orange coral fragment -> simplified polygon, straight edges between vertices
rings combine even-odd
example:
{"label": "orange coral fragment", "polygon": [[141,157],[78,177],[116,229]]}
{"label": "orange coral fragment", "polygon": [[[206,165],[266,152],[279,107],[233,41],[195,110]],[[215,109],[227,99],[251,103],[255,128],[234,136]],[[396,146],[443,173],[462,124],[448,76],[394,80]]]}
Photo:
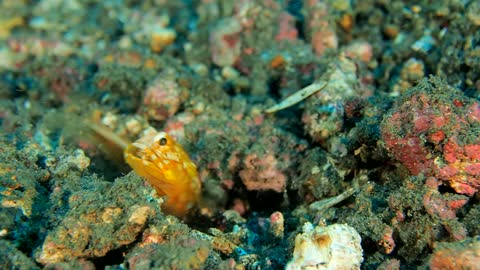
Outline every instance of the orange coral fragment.
{"label": "orange coral fragment", "polygon": [[271,60],[270,64],[271,68],[275,69],[279,68],[283,68],[286,64],[286,62],[285,58],[281,55],[277,55]]}

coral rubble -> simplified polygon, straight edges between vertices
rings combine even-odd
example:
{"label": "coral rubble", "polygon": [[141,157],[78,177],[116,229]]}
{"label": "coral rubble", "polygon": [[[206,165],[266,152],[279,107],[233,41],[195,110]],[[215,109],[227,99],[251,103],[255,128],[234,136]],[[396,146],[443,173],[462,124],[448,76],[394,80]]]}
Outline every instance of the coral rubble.
{"label": "coral rubble", "polygon": [[[288,269],[416,269],[473,268],[479,264],[480,204],[480,4],[476,1],[445,1],[251,0],[147,1],[0,0],[0,251],[0,268],[5,269]],[[176,151],[162,151],[175,140]],[[152,136],[141,137],[156,129]]]}

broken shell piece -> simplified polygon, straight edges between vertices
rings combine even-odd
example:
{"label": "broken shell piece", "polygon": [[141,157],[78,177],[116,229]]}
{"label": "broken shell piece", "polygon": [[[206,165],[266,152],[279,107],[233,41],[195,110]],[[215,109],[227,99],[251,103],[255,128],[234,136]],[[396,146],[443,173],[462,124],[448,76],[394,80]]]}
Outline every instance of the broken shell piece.
{"label": "broken shell piece", "polygon": [[265,110],[266,113],[271,113],[287,108],[296,104],[314,94],[322,90],[327,86],[327,82],[323,81],[320,81],[307,86],[288,97],[284,100],[277,104]]}
{"label": "broken shell piece", "polygon": [[293,254],[293,258],[286,266],[286,270],[303,269],[319,270],[348,269],[360,269],[361,262],[363,261],[363,251],[360,244],[361,238],[355,229],[345,224],[336,224],[325,227],[318,226],[314,227],[311,223],[306,223],[303,228],[303,233],[297,235],[295,239],[295,246]]}

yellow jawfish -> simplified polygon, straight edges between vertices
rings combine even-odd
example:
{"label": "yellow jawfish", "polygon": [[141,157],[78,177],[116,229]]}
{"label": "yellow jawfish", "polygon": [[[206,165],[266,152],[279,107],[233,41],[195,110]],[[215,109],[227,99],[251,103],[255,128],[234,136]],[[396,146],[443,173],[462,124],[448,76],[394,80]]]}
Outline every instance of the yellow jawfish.
{"label": "yellow jawfish", "polygon": [[126,141],[104,127],[94,124],[88,123],[89,128],[104,141],[114,144],[123,150],[123,156],[126,163],[140,176],[146,179],[154,188],[159,195],[167,197],[166,202],[162,204],[162,208],[166,214],[171,214],[181,218],[185,216],[199,201],[201,194],[201,181],[198,175],[196,166],[191,160],[181,145],[165,132],[159,132],[151,127],[145,130],[140,138],[134,142],[130,143]]}
{"label": "yellow jawfish", "polygon": [[155,189],[160,196],[166,196],[167,200],[164,206],[164,212],[180,217],[185,216],[199,201],[201,189],[201,183],[196,166],[191,160],[181,145],[165,132],[158,132],[152,128],[145,130],[143,136],[136,141],[128,145],[124,152],[124,159],[132,168],[137,174],[145,178]]}

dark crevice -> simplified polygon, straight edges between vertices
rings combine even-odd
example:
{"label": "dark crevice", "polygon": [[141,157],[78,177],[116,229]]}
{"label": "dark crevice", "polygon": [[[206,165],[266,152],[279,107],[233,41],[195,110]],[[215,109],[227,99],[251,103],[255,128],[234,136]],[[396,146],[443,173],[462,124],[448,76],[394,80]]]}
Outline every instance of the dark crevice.
{"label": "dark crevice", "polygon": [[138,234],[136,240],[128,245],[122,246],[116,249],[113,249],[109,251],[105,254],[105,256],[94,258],[90,260],[95,266],[95,269],[100,270],[104,270],[107,266],[118,265],[123,263],[125,259],[124,254],[126,254],[135,246],[142,241],[142,233]]}

